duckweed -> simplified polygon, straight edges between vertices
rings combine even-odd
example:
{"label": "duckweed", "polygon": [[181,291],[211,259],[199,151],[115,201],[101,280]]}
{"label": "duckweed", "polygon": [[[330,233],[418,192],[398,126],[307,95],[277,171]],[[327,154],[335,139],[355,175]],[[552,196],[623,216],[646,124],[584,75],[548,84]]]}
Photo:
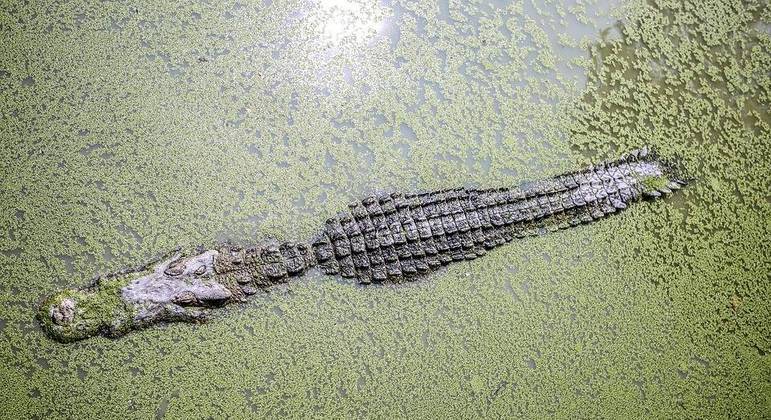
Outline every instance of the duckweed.
{"label": "duckweed", "polygon": [[666,188],[670,181],[669,177],[663,176],[650,176],[646,177],[641,181],[645,188],[650,191],[651,190],[655,191],[664,188]]}
{"label": "duckweed", "polygon": [[[0,383],[0,411],[8,418],[374,417],[496,417],[763,418],[771,411],[771,313],[769,272],[771,137],[769,8],[760,0],[632,0],[610,8],[607,2],[380,2],[186,2],[174,4],[75,1],[7,4],[0,13],[0,145]],[[516,242],[473,262],[447,269],[419,283],[395,287],[359,287],[316,274],[260,296],[201,326],[179,324],[140,332],[118,340],[101,338],[65,345],[46,339],[34,317],[40,300],[64,287],[84,285],[92,275],[132,266],[175,247],[230,241],[245,243],[270,236],[293,240],[309,237],[320,221],[370,191],[507,185],[546,177],[615,155],[648,143],[665,156],[676,156],[696,182],[678,194],[588,226]]]}

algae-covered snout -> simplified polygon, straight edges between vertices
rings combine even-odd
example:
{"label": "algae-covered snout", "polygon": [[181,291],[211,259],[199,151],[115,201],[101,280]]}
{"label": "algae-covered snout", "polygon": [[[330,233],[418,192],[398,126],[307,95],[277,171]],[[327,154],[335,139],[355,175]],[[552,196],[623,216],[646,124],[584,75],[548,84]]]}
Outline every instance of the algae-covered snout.
{"label": "algae-covered snout", "polygon": [[120,298],[120,291],[116,283],[119,279],[110,279],[85,289],[68,289],[47,298],[40,307],[38,313],[38,318],[44,331],[51,337],[61,342],[72,342],[96,335],[117,336],[127,332],[132,322],[133,310]]}
{"label": "algae-covered snout", "polygon": [[113,274],[97,280],[91,286],[81,289],[68,289],[47,298],[39,308],[38,317],[44,331],[51,337],[61,342],[70,342],[98,335],[113,337],[120,336],[132,330],[163,322],[200,322],[207,318],[208,308],[222,305],[235,299],[226,278],[216,275],[214,264],[219,251],[209,250],[187,257],[179,251],[161,263],[146,265],[140,269]]}

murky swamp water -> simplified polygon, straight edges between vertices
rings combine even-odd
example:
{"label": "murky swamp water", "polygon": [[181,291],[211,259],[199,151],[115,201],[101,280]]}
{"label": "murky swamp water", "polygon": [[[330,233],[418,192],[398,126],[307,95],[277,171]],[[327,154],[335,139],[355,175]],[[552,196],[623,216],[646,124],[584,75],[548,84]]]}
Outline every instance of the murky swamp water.
{"label": "murky swamp water", "polygon": [[[771,131],[770,127],[771,13],[763,1],[469,1],[409,2],[281,1],[192,2],[160,7],[159,2],[4,2],[0,7],[0,374],[0,418],[210,417],[462,417],[761,418],[771,416],[771,253]],[[288,240],[304,240],[347,203],[375,191],[429,190],[457,186],[506,186],[555,175],[648,143],[667,156],[678,156],[696,181],[676,197],[639,206],[595,224],[513,243],[471,263],[458,264],[411,285],[360,287],[315,273],[227,310],[206,326],[176,325],[134,333],[119,340],[99,338],[64,346],[45,338],[33,317],[39,300],[60,288],[86,284],[93,275],[132,266],[177,246],[212,245],[226,239],[242,244],[270,236]]]}

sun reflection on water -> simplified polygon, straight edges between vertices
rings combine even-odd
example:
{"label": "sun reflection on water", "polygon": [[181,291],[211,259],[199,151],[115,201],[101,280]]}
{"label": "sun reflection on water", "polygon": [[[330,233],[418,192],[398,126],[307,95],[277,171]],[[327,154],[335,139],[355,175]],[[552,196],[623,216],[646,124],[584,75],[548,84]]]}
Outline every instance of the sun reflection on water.
{"label": "sun reflection on water", "polygon": [[337,0],[320,0],[305,6],[303,10],[296,13],[302,17],[298,20],[304,28],[302,39],[310,44],[301,49],[308,55],[302,58],[309,63],[315,74],[310,82],[321,91],[337,92],[353,86],[356,80],[368,77],[371,71],[368,67],[368,63],[379,62],[375,57],[381,56],[383,52],[379,42],[387,42],[389,28],[392,23],[393,10],[376,2]]}
{"label": "sun reflection on water", "polygon": [[342,0],[322,0],[318,4],[322,19],[321,26],[321,39],[337,44],[347,40],[358,42],[364,41],[375,36],[385,28],[384,10],[376,5],[374,6],[362,2]]}

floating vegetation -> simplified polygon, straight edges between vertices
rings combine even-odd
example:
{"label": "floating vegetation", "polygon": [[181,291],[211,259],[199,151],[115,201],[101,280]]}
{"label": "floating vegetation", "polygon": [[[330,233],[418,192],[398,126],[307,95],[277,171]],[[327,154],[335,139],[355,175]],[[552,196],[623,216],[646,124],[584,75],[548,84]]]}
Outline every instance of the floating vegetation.
{"label": "floating vegetation", "polygon": [[[0,377],[5,381],[0,406],[9,418],[199,417],[203,416],[516,417],[764,417],[771,407],[771,314],[768,247],[771,215],[770,12],[764,1],[631,0],[611,9],[606,2],[467,2],[297,3],[276,1],[176,5],[77,1],[44,5],[18,2],[3,7],[0,65],[0,175]],[[244,245],[273,235],[294,242],[311,236],[320,222],[352,200],[382,191],[437,190],[459,186],[517,185],[582,166],[648,143],[665,156],[678,156],[695,183],[667,200],[633,208],[593,226],[512,243],[481,259],[449,266],[426,283],[360,288],[312,275],[230,309],[204,327],[174,324],[113,340],[98,338],[63,346],[46,338],[34,317],[41,302],[55,291],[88,283],[93,274],[113,272],[170,249],[231,240]]]}

